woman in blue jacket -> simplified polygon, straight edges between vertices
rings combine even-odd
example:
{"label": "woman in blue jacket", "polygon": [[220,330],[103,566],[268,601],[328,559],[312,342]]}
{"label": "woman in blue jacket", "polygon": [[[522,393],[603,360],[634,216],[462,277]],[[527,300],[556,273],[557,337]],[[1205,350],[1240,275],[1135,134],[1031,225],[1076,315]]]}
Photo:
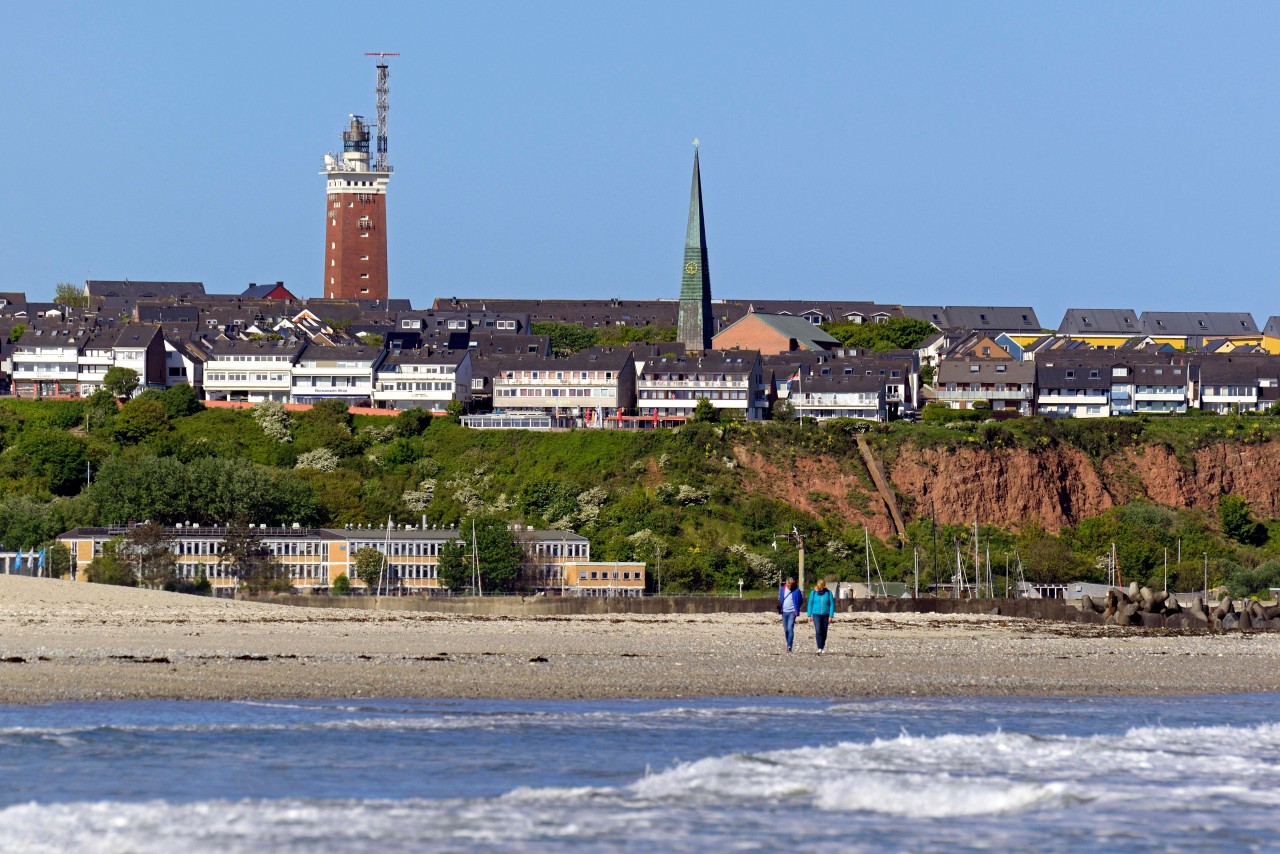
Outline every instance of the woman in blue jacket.
{"label": "woman in blue jacket", "polygon": [[825,580],[819,577],[809,596],[807,607],[807,612],[813,623],[818,654],[823,653],[825,646],[829,625],[835,611],[834,597],[831,591],[827,590]]}
{"label": "woman in blue jacket", "polygon": [[782,616],[786,644],[788,653],[792,652],[795,622],[801,611],[802,605],[802,595],[794,578],[788,578],[785,584],[779,591],[779,612]]}

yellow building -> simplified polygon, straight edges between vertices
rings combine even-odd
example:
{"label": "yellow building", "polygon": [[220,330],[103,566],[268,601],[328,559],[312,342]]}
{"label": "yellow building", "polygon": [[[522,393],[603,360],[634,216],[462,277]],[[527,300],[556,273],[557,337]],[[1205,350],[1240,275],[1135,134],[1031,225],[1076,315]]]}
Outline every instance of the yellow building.
{"label": "yellow building", "polygon": [[639,562],[570,562],[565,569],[568,581],[566,592],[574,595],[589,596],[640,596],[644,593],[646,564]]}
{"label": "yellow building", "polygon": [[[426,593],[438,589],[437,568],[441,548],[450,541],[468,544],[465,534],[452,527],[333,528],[269,527],[264,525],[254,529],[272,556],[278,561],[294,588],[302,593],[327,590],[340,575],[346,575],[356,589],[366,586],[355,576],[354,555],[360,548],[370,548],[386,555],[386,588],[396,594]],[[573,532],[512,529],[524,555],[518,585],[523,589],[559,592],[564,566],[570,560],[590,560],[590,540]],[[183,525],[164,529],[174,555],[177,577],[194,582],[203,574],[216,591],[230,596],[238,583],[220,559],[226,527]],[[70,551],[73,578],[87,580],[84,570],[94,558],[102,555],[104,544],[127,533],[126,527],[78,528],[57,537]]]}

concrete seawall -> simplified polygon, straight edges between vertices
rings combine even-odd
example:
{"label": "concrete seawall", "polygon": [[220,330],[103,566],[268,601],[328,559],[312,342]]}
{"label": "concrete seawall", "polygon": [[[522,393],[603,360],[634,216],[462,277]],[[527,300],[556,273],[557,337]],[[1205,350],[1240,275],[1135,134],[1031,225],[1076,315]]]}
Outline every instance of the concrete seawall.
{"label": "concrete seawall", "polygon": [[302,607],[335,608],[393,611],[409,611],[467,615],[528,617],[535,616],[610,614],[691,614],[772,612],[776,607],[771,597],[743,599],[725,597],[670,596],[656,597],[530,597],[522,599],[514,596],[476,597],[385,597],[347,596],[343,597],[287,595],[270,597],[255,597],[252,601]]}

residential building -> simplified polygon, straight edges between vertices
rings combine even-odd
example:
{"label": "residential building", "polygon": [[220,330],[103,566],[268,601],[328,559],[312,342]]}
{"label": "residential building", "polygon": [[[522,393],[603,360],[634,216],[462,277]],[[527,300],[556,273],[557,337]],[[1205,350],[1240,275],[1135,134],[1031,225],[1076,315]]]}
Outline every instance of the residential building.
{"label": "residential building", "polygon": [[842,374],[811,376],[794,382],[787,400],[794,408],[797,417],[809,417],[819,420],[835,418],[854,418],[881,421],[888,420],[884,379],[879,376],[856,373],[847,375]]}
{"label": "residential building", "polygon": [[1248,356],[1239,357],[1229,356],[1220,357],[1206,356],[1196,358],[1193,363],[1192,404],[1207,412],[1225,413],[1259,411],[1267,407],[1263,403],[1262,387],[1264,382],[1272,388],[1276,385],[1278,360]]}
{"label": "residential building", "polygon": [[393,351],[386,354],[377,370],[374,400],[377,407],[400,410],[418,408],[445,411],[451,401],[456,400],[468,405],[472,395],[472,353],[468,350],[442,350],[422,349]]}
{"label": "residential building", "polygon": [[293,403],[312,404],[328,400],[339,400],[350,406],[368,406],[374,397],[374,375],[384,355],[382,348],[363,345],[325,345],[311,344],[305,348],[294,364],[291,373],[291,399]]}
{"label": "residential building", "polygon": [[986,401],[993,411],[1014,412],[1024,415],[1032,414],[1035,397],[1036,367],[1034,363],[1008,358],[966,357],[944,359],[937,368],[936,401],[956,409],[972,409],[978,401]]}
{"label": "residential building", "polygon": [[1186,365],[1166,360],[1162,362],[1139,363],[1134,365],[1134,412],[1138,414],[1169,414],[1185,412],[1188,408],[1189,370]]}
{"label": "residential building", "polygon": [[740,349],[756,351],[764,355],[773,355],[797,351],[826,352],[840,346],[840,341],[804,317],[775,314],[765,314],[752,311],[714,336],[711,345],[718,350]]}
{"label": "residential building", "polygon": [[558,427],[580,426],[603,427],[607,421],[634,409],[636,400],[636,380],[633,355],[627,348],[591,348],[566,357],[548,359],[534,356],[517,355],[500,357],[499,370],[493,378],[493,406],[496,411],[534,411],[553,416]]}
{"label": "residential building", "polygon": [[292,370],[307,345],[303,340],[237,340],[221,338],[207,343],[208,358],[204,372],[204,388],[207,399],[219,400],[257,402],[267,400],[287,402],[292,392]]}
{"label": "residential building", "polygon": [[1102,362],[1055,358],[1037,361],[1034,365],[1036,388],[1036,413],[1048,417],[1101,418],[1112,416],[1111,377],[1108,367]]}
{"label": "residential building", "polygon": [[13,391],[16,396],[23,398],[73,397],[79,396],[79,359],[81,350],[90,338],[91,328],[77,323],[65,324],[47,322],[41,325],[28,327],[13,347]]}
{"label": "residential building", "polygon": [[651,417],[658,423],[686,419],[692,415],[699,400],[706,399],[716,410],[737,412],[744,420],[758,420],[766,417],[769,401],[760,354],[753,350],[710,350],[690,352],[684,356],[661,357],[647,361],[636,385],[638,416]]}

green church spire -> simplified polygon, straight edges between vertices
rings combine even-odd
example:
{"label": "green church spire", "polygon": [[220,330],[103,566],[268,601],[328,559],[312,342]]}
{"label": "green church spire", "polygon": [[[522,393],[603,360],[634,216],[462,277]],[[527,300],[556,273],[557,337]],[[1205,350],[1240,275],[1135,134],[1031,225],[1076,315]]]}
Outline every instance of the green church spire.
{"label": "green church spire", "polygon": [[712,314],[710,281],[707,260],[707,252],[697,139],[694,140],[695,151],[688,221],[681,286],[678,318],[677,339],[690,350],[710,350],[714,327],[714,318]]}

